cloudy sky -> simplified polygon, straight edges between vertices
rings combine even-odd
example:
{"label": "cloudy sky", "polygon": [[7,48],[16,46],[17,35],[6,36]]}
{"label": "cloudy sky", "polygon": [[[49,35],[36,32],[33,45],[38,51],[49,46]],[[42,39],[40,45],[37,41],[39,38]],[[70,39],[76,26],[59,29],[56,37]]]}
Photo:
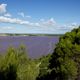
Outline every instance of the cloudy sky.
{"label": "cloudy sky", "polygon": [[0,0],[0,33],[39,33],[56,34],[61,34],[71,30],[74,28],[76,28],[80,23],[80,0]]}

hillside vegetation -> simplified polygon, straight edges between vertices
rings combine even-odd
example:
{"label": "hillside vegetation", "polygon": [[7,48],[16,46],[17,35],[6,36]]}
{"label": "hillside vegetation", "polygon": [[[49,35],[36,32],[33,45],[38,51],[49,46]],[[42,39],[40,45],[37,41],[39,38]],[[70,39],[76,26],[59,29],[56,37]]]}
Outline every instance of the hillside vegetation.
{"label": "hillside vegetation", "polygon": [[26,47],[22,46],[16,49],[14,48],[9,48],[7,53],[5,54],[7,55],[1,55],[0,58],[0,80],[79,80],[80,72],[80,27],[76,29],[74,29],[70,32],[68,32],[62,36],[60,37],[59,42],[56,46],[56,47],[53,53],[46,56],[44,56],[38,59],[33,59],[35,60],[30,59],[25,53],[27,52],[25,52],[25,48]]}
{"label": "hillside vegetation", "polygon": [[80,27],[76,29],[74,29],[70,32],[67,32],[64,36],[60,37],[59,42],[56,47],[51,57],[53,58],[50,60],[50,66],[48,67],[50,67],[52,71],[51,70],[52,80],[73,80],[78,79],[78,78],[80,74]]}

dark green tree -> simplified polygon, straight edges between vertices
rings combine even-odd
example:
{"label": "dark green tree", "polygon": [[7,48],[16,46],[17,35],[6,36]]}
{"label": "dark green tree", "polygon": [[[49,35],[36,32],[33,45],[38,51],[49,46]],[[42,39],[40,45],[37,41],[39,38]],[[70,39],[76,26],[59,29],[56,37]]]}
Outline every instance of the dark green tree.
{"label": "dark green tree", "polygon": [[78,75],[80,75],[80,66],[79,68],[80,64],[80,27],[76,29],[74,29],[70,32],[68,32],[62,36],[60,37],[59,42],[56,46],[56,47],[52,55],[52,57],[50,61],[50,66],[48,67],[52,70],[50,75],[51,79],[49,80],[73,80],[77,79]]}

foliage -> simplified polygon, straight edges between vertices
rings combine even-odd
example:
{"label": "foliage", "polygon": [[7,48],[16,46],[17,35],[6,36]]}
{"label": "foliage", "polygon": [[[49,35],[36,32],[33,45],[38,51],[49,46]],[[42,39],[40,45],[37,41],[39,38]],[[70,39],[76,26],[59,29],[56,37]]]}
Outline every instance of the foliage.
{"label": "foliage", "polygon": [[56,47],[52,55],[52,59],[51,57],[49,68],[53,71],[51,71],[51,75],[50,73],[52,79],[50,80],[75,80],[77,77],[77,75],[80,75],[80,70],[79,72],[80,68],[79,65],[80,67],[80,26],[78,29],[74,29],[70,32],[68,32],[64,35],[61,37],[60,36],[59,42],[56,46]]}
{"label": "foliage", "polygon": [[37,75],[38,77],[39,72],[39,68],[36,63],[32,60],[29,59],[26,55],[24,46],[22,46],[18,48],[17,49],[13,48],[12,47],[8,49],[8,51],[6,55],[1,57],[0,60],[0,80],[36,80]]}
{"label": "foliage", "polygon": [[16,71],[17,73],[17,67],[18,65],[16,53],[14,49],[12,48],[10,49],[9,49],[8,53],[0,59],[0,80],[16,80],[17,75]]}
{"label": "foliage", "polygon": [[50,69],[48,67],[50,63],[49,64],[50,57],[51,59],[51,54],[46,55],[48,56],[44,56],[39,59],[40,66],[40,70],[38,71],[40,71],[38,76],[37,79],[38,80],[45,80],[49,77],[47,77],[50,72]]}

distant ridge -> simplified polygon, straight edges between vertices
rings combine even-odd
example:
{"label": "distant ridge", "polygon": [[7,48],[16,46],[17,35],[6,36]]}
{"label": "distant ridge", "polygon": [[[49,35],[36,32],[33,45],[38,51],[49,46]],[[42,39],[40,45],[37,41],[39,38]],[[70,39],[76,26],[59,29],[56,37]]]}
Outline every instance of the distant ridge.
{"label": "distant ridge", "polygon": [[60,36],[64,34],[44,34],[32,33],[28,33],[30,34],[26,33],[0,33],[0,36]]}

